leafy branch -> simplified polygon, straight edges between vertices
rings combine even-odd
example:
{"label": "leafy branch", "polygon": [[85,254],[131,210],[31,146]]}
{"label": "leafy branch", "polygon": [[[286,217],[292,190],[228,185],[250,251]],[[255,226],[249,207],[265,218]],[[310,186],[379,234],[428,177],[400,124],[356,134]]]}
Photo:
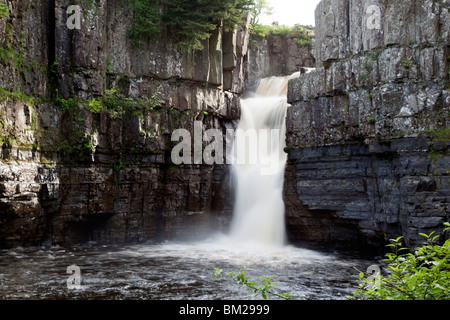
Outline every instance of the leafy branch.
{"label": "leafy branch", "polygon": [[287,293],[285,294],[280,294],[272,288],[277,285],[270,280],[270,279],[278,276],[259,276],[256,278],[260,280],[253,280],[244,273],[247,271],[255,271],[252,269],[250,269],[244,266],[239,266],[239,272],[232,272],[224,273],[222,269],[215,268],[215,274],[213,280],[221,277],[224,275],[230,278],[234,281],[241,286],[250,288],[254,292],[256,297],[260,295],[265,301],[271,295],[284,300],[292,300],[292,294]]}
{"label": "leafy branch", "polygon": [[[426,240],[421,247],[416,248],[414,252],[403,254],[400,252],[407,249],[402,246],[402,236],[392,240],[388,247],[392,247],[394,252],[386,254],[386,260],[389,264],[387,269],[390,274],[386,277],[379,276],[379,285],[376,289],[369,285],[373,280],[361,272],[359,276],[360,282],[358,290],[354,292],[355,297],[370,300],[450,300],[450,240],[446,240],[441,246],[436,243],[441,235],[437,235],[433,232],[429,234],[420,233]],[[446,222],[444,232],[450,230],[450,224]]]}

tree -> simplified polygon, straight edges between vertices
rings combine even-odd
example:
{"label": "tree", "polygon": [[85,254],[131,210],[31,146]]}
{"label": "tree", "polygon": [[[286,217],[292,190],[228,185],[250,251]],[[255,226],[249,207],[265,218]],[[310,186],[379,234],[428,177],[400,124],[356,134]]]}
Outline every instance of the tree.
{"label": "tree", "polygon": [[273,13],[274,8],[270,6],[267,0],[255,0],[254,4],[251,9],[251,25],[254,25],[259,24],[259,18],[261,14],[272,15]]}
{"label": "tree", "polygon": [[137,45],[142,43],[142,37],[147,35],[150,39],[154,37],[161,31],[160,19],[159,4],[159,0],[131,0],[131,7],[133,14],[133,18],[132,27],[128,31],[128,35],[131,39],[133,45]]}
{"label": "tree", "polygon": [[224,0],[220,1],[202,0],[163,0],[166,7],[162,18],[164,23],[179,39],[179,45],[197,50],[203,49],[202,41],[209,38],[212,32],[216,29],[223,23],[224,28],[229,31],[233,29],[238,25],[242,24],[244,12],[251,9],[255,0]]}
{"label": "tree", "polygon": [[177,39],[179,45],[185,47],[196,50],[201,50],[203,46],[202,42],[210,37],[213,31],[222,25],[226,31],[230,31],[243,24],[244,20],[243,18],[246,12],[252,12],[257,5],[256,1],[266,1],[264,0],[132,0],[133,23],[132,28],[127,32],[134,44],[138,44],[142,42],[142,37],[147,36],[151,38],[158,34],[162,27],[166,27]]}

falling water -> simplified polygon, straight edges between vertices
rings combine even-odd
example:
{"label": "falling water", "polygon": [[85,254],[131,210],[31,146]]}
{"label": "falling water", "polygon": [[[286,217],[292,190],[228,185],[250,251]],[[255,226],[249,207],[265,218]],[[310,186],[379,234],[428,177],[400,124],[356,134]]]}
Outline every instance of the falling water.
{"label": "falling water", "polygon": [[240,242],[251,242],[269,245],[283,245],[285,241],[284,201],[282,196],[285,166],[287,157],[284,151],[285,145],[285,121],[287,106],[287,95],[288,81],[293,78],[298,77],[299,72],[287,77],[274,77],[263,79],[252,97],[241,101],[241,118],[237,132],[233,152],[235,158],[234,167],[236,178],[236,200],[231,230],[231,237]]}
{"label": "falling water", "polygon": [[[287,106],[286,95],[288,80],[298,74],[285,78],[270,78],[262,80],[256,93],[252,97],[242,101],[242,117],[239,128],[256,131],[266,129],[279,131],[260,153],[250,144],[248,149],[235,143],[235,151],[239,151],[237,160],[260,154],[258,163],[235,164],[237,180],[237,198],[231,233],[227,235],[221,234],[200,242],[178,242],[150,243],[135,245],[102,245],[94,243],[69,248],[51,247],[18,248],[0,251],[0,299],[142,299],[161,300],[206,299],[210,300],[243,299],[254,299],[254,291],[246,290],[225,279],[212,280],[215,267],[230,271],[236,271],[240,265],[251,267],[252,276],[265,275],[277,275],[277,292],[282,293],[294,293],[294,298],[313,299],[341,299],[351,295],[358,275],[354,267],[362,269],[374,264],[373,260],[367,260],[334,252],[320,252],[284,244],[284,206],[282,198],[283,176],[286,159],[283,149],[285,144],[285,117]],[[69,290],[67,286],[67,266],[78,265],[81,273],[81,290]]]}

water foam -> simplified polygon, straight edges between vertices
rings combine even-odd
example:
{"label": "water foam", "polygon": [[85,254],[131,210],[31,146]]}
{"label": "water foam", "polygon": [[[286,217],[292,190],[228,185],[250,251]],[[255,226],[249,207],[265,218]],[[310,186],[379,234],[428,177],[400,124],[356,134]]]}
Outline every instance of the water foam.
{"label": "water foam", "polygon": [[[284,151],[286,130],[285,122],[287,106],[287,93],[289,80],[299,76],[299,72],[287,77],[272,77],[261,80],[255,93],[250,98],[241,100],[241,117],[235,141],[233,154],[236,154],[238,159],[234,165],[234,169],[236,180],[236,201],[230,235],[232,239],[241,242],[253,242],[268,245],[282,246],[285,242],[285,221],[284,216],[285,212],[282,194],[283,190],[284,172],[287,156]],[[248,137],[245,133],[253,130],[257,136],[257,147],[246,144]],[[254,163],[250,162],[256,155],[258,160]]]}

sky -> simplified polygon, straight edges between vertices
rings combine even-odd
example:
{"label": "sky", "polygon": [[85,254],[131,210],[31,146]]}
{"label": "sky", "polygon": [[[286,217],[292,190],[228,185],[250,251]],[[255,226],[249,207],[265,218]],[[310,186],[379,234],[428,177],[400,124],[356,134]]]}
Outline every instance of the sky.
{"label": "sky", "polygon": [[260,18],[260,24],[271,25],[275,21],[279,22],[280,25],[292,26],[296,24],[309,25],[315,25],[314,14],[315,9],[320,0],[268,0],[270,6],[274,8],[274,12],[271,16],[262,15]]}

